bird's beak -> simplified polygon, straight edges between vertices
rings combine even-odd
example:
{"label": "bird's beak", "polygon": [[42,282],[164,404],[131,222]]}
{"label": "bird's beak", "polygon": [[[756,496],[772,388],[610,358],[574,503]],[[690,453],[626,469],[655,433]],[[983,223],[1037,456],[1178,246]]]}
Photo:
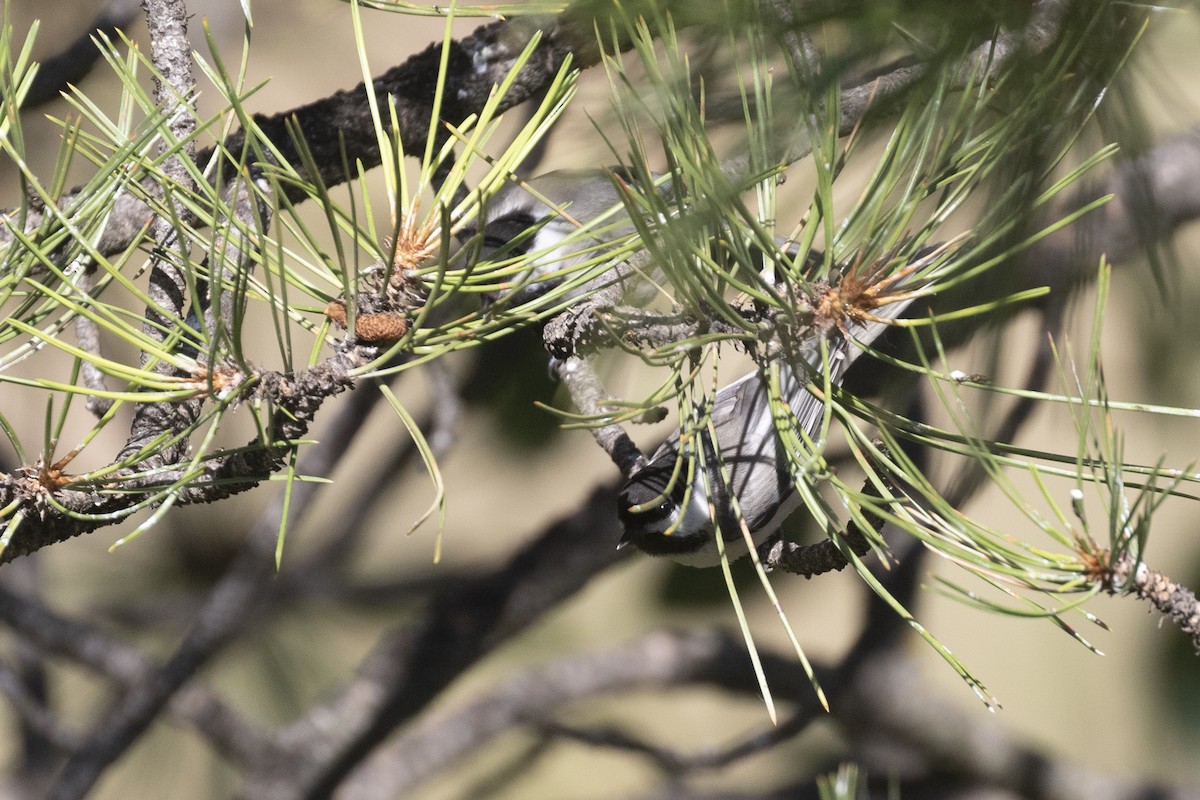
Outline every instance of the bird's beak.
{"label": "bird's beak", "polygon": [[622,550],[631,545],[634,544],[637,537],[631,530],[626,529],[616,547],[617,551]]}

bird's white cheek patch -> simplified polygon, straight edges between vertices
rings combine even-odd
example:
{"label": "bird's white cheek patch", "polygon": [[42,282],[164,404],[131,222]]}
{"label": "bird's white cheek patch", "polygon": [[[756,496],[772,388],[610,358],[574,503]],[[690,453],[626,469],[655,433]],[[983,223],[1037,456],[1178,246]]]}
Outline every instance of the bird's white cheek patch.
{"label": "bird's white cheek patch", "polygon": [[711,527],[711,521],[707,494],[702,485],[698,482],[693,486],[689,503],[686,509],[683,521],[679,527],[688,531],[696,531]]}
{"label": "bird's white cheek patch", "polygon": [[680,515],[679,506],[675,506],[667,519],[662,522],[661,527],[655,532],[666,535],[672,534],[678,531],[680,526],[676,525]]}

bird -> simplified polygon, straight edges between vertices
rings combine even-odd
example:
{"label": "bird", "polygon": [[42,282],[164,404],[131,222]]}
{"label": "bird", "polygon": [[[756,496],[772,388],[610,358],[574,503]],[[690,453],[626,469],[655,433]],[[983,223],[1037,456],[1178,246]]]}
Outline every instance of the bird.
{"label": "bird", "polygon": [[[484,206],[481,226],[466,231],[470,236],[481,232],[479,260],[496,260],[530,255],[532,261],[509,286],[483,294],[484,303],[490,305],[503,301],[507,305],[516,306],[545,294],[572,276],[583,263],[599,259],[635,230],[622,201],[621,185],[637,185],[640,181],[630,170],[615,167],[604,169],[574,169],[553,171],[519,182],[505,184]],[[582,227],[589,227],[588,233],[579,233]]]}
{"label": "bird", "polygon": [[[628,477],[618,495],[618,515],[625,531],[617,547],[632,545],[652,556],[664,556],[687,566],[709,567],[721,564],[715,529],[719,526],[727,558],[731,562],[749,553],[740,523],[744,520],[756,547],[771,538],[800,503],[784,448],[779,438],[765,374],[757,368],[716,392],[709,413],[712,435],[704,427],[691,434],[681,451],[682,434],[677,429],[653,454],[645,467]],[[783,359],[778,360],[780,392],[795,418],[787,421],[815,441],[824,417],[824,402],[809,390],[810,379],[821,383],[822,357],[818,337],[825,336],[830,386],[838,386],[863,349],[886,329],[889,321],[902,313],[911,300],[906,298],[879,308],[866,319],[849,321],[805,342],[802,356],[807,366],[796,368]],[[728,482],[724,480],[719,466],[727,468]],[[704,448],[702,461],[697,447]]]}
{"label": "bird", "polygon": [[[645,467],[630,476],[620,491],[617,511],[625,530],[618,547],[633,545],[650,555],[665,556],[690,566],[711,566],[720,563],[713,521],[719,525],[730,559],[748,553],[733,498],[757,545],[769,538],[800,502],[786,458],[777,434],[765,380],[758,369],[716,392],[710,414],[716,441],[700,430],[689,438],[705,447],[705,469],[689,467],[685,460],[698,460],[694,445],[680,450],[682,437],[678,430],[652,455]],[[655,186],[645,187],[630,170],[620,168],[559,170],[503,186],[481,212],[480,238],[481,260],[530,255],[531,262],[510,285],[485,295],[485,303],[519,304],[552,290],[584,264],[636,231],[623,202],[622,185],[668,193],[670,180],[648,173]],[[911,301],[905,292],[894,301],[872,306],[870,313],[844,317],[835,324],[814,327],[810,341],[802,342],[799,371],[784,360],[779,361],[781,393],[795,417],[794,424],[813,439],[824,417],[824,403],[807,389],[811,375],[821,372],[821,339],[825,340],[830,382],[836,386],[860,354]],[[815,248],[805,254],[805,263],[815,267],[825,259]],[[721,479],[717,456],[730,472],[728,485]],[[889,287],[896,279],[883,278],[881,284]],[[651,266],[649,273],[653,278],[662,273]]]}

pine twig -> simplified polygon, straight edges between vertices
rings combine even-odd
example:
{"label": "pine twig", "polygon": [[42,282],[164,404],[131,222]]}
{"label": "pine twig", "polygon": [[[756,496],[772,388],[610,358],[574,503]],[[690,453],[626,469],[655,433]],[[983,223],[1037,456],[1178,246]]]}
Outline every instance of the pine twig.
{"label": "pine twig", "polygon": [[1196,652],[1200,655],[1200,606],[1193,591],[1171,579],[1162,573],[1148,568],[1145,563],[1135,560],[1134,556],[1127,551],[1119,555],[1102,579],[1102,584],[1110,594],[1132,593],[1140,599],[1148,601],[1152,607],[1169,618],[1191,639]]}
{"label": "pine twig", "polygon": [[[775,570],[800,575],[807,578],[833,571],[839,571],[849,564],[849,559],[831,538],[811,545],[802,545],[777,538],[766,542],[759,549],[759,556],[764,566],[770,571]],[[871,545],[865,533],[854,520],[850,520],[841,538],[844,543],[857,556],[864,556],[871,551]],[[864,515],[877,539],[880,535],[886,520],[864,508]],[[872,480],[868,479],[864,485],[863,494],[879,499],[884,499]],[[878,470],[877,474],[890,493],[896,491],[885,470]],[[881,442],[876,442],[876,447],[886,455],[886,449]]]}

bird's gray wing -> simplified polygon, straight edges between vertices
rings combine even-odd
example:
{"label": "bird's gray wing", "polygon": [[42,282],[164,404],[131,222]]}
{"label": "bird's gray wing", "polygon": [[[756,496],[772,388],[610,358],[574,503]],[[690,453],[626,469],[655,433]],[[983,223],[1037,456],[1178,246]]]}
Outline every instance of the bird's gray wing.
{"label": "bird's gray wing", "polygon": [[[737,535],[740,528],[737,511],[741,512],[751,530],[759,530],[772,518],[792,489],[785,464],[781,460],[767,384],[760,372],[755,370],[724,389],[713,412],[713,423],[721,459],[710,458],[710,483],[715,486],[714,503],[718,521],[726,537]],[[729,477],[728,484],[717,468],[722,463]],[[738,510],[734,509],[730,493],[737,498]]]}
{"label": "bird's gray wing", "polygon": [[[872,313],[874,319],[858,321],[852,321],[848,326],[848,332],[854,341],[869,347],[889,326],[892,321],[900,317],[913,302],[915,298],[906,298],[877,308]],[[856,361],[863,351],[860,346],[850,345],[848,354],[847,368]]]}

